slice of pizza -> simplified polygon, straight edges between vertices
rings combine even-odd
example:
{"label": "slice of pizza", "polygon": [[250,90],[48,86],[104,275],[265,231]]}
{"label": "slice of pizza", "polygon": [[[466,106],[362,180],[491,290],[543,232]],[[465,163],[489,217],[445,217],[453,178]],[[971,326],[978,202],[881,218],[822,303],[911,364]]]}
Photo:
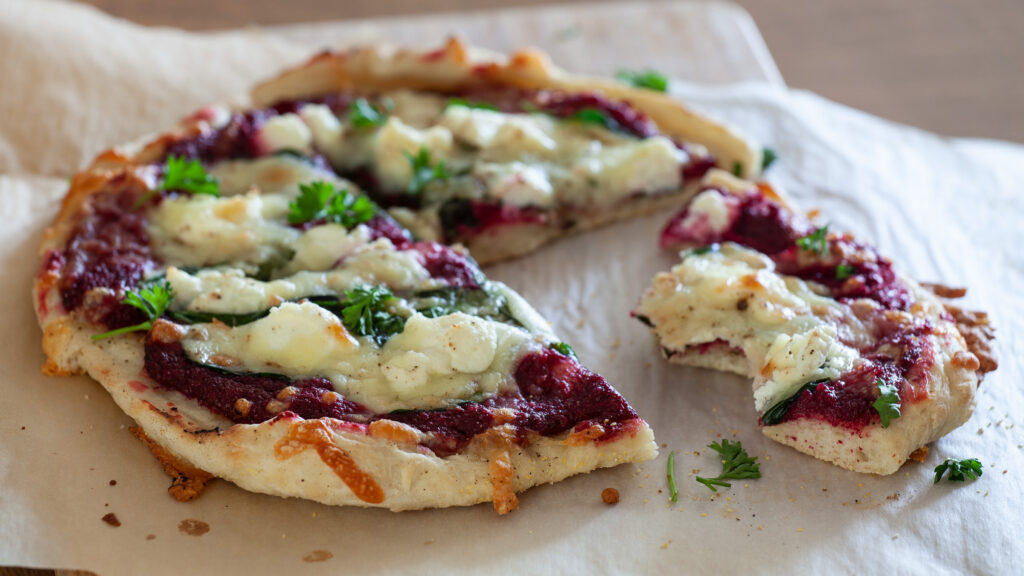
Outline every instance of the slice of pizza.
{"label": "slice of pizza", "polygon": [[[552,66],[544,55],[530,50],[507,58],[484,52],[452,39],[440,50],[422,52],[375,46],[319,55],[303,65],[261,85],[252,92],[253,108],[242,110],[214,107],[201,112],[184,129],[192,134],[173,143],[171,152],[211,163],[227,159],[254,158],[284,151],[317,156],[387,209],[419,239],[464,244],[481,265],[523,255],[563,235],[634,216],[677,208],[707,170],[716,166],[750,177],[760,172],[763,152],[740,134],[689,109],[664,93],[611,81],[570,75]],[[162,153],[162,145],[139,152],[138,158],[147,162]]]}
{"label": "slice of pizza", "polygon": [[892,474],[914,453],[964,423],[972,413],[981,376],[997,367],[988,344],[994,335],[985,315],[965,312],[942,299],[962,295],[964,291],[938,287],[928,290],[894,270],[892,263],[867,242],[813,224],[766,184],[745,182],[717,170],[706,175],[701,191],[664,228],[660,241],[664,248],[685,248],[680,265],[657,275],[633,315],[651,327],[670,362],[733,372],[753,378],[754,405],[764,434],[808,454],[858,472]]}
{"label": "slice of pizza", "polygon": [[317,157],[287,153],[212,160],[201,154],[203,134],[186,131],[160,137],[145,149],[153,161],[139,162],[123,152],[110,152],[74,178],[56,221],[44,236],[34,300],[48,359],[43,371],[52,375],[85,373],[99,381],[142,429],[140,433],[176,479],[171,493],[191,499],[209,474],[256,492],[306,498],[328,504],[370,506],[401,510],[492,502],[500,514],[516,508],[518,491],[596,469],[653,458],[657,451],[650,428],[603,378],[582,366],[541,317],[509,287],[487,279],[463,249],[418,240]]}

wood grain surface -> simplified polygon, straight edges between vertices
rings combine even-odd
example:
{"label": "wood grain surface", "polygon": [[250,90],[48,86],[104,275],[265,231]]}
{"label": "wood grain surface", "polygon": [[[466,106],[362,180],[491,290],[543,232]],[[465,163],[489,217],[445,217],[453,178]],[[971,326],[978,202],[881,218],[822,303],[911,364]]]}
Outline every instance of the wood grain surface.
{"label": "wood grain surface", "polygon": [[[1024,142],[1024,12],[1022,0],[859,0],[853,3],[848,0],[737,0],[753,17],[789,86],[808,89],[831,99],[880,116],[950,136],[986,137]],[[175,26],[192,29],[214,29],[256,24],[265,25],[458,10],[480,10],[498,6],[544,4],[545,0],[435,0],[431,2],[408,0],[376,0],[372,2],[339,2],[331,0],[248,0],[242,3],[228,0],[85,0],[108,12],[143,24]]]}

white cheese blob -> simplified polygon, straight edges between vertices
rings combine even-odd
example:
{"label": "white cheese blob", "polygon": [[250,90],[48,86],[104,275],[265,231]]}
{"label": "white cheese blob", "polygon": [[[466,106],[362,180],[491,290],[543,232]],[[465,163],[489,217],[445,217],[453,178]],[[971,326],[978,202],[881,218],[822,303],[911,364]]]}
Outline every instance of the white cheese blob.
{"label": "white cheese blob", "polygon": [[423,130],[411,127],[395,116],[391,116],[379,130],[372,142],[374,159],[378,178],[383,188],[387,190],[403,190],[407,188],[412,178],[412,165],[406,155],[416,156],[422,147],[429,151],[431,163],[435,164],[450,157],[453,145],[452,134],[447,128],[436,126]]}
{"label": "white cheese blob", "polygon": [[292,112],[267,119],[260,128],[256,138],[259,148],[263,153],[268,154],[284,150],[303,152],[310,152],[313,139],[312,133],[302,118]]}
{"label": "white cheese blob", "polygon": [[300,271],[288,276],[267,282],[247,277],[242,269],[235,268],[202,270],[193,275],[176,268],[168,268],[167,279],[176,294],[171,307],[176,310],[240,314],[263,310],[287,300],[311,296],[342,296],[344,292],[356,286],[385,284],[393,290],[431,290],[440,285],[421,264],[417,253],[413,251],[395,251],[389,241],[381,239],[353,251],[344,261],[344,266],[326,271]]}
{"label": "white cheese blob", "polygon": [[490,159],[515,159],[530,155],[543,157],[549,155],[558,149],[558,144],[553,137],[555,121],[548,116],[540,114],[510,114],[484,109],[461,106],[449,106],[440,117],[440,125],[448,128],[456,138],[475,147],[486,151],[485,156]]}
{"label": "white cheese blob", "polygon": [[510,205],[523,206],[536,206],[545,207],[553,204],[555,191],[545,171],[540,167],[519,162],[512,162],[507,164],[485,163],[478,163],[473,173],[485,184],[492,196]]}
{"label": "white cheese blob", "polygon": [[360,225],[349,232],[344,226],[334,223],[311,227],[295,241],[291,245],[294,255],[284,270],[285,274],[306,270],[311,271],[321,271],[333,268],[338,261],[354,252],[358,247],[368,244],[370,239],[370,231],[366,226]]}
{"label": "white cheese blob", "polygon": [[261,195],[253,192],[238,196],[216,197],[206,195],[182,196],[164,199],[150,214],[148,229],[154,253],[167,264],[179,266],[207,266],[232,262],[261,262],[281,257],[289,245],[302,234],[282,223],[288,211],[289,198],[279,195]]}
{"label": "white cheese blob", "polygon": [[853,368],[858,352],[841,339],[860,340],[870,337],[868,329],[845,307],[831,299],[817,294],[803,280],[778,274],[772,261],[763,254],[726,242],[718,251],[686,255],[682,263],[655,277],[653,286],[643,297],[635,313],[650,319],[663,346],[673,351],[686,351],[687,347],[723,340],[743,351],[753,375],[757,410],[762,411],[787,398],[801,386],[812,380],[837,377]]}
{"label": "white cheese blob", "polygon": [[539,348],[540,344],[524,330],[459,313],[432,319],[415,313],[407,320],[405,330],[378,348],[369,338],[354,338],[332,314],[310,302],[282,304],[264,318],[236,328],[210,324],[193,326],[183,342],[187,354],[195,361],[205,363],[226,363],[236,370],[280,373],[296,379],[318,377],[328,378],[340,394],[376,412],[386,412],[399,409],[429,409],[445,407],[466,399],[483,400],[515,386],[510,376],[518,359],[528,352]]}
{"label": "white cheese blob", "polygon": [[579,203],[609,203],[636,193],[646,193],[677,189],[682,183],[681,166],[687,156],[668,139],[660,136],[614,146],[606,146],[598,153],[580,160],[574,169],[587,185],[573,187],[573,201]]}
{"label": "white cheese blob", "polygon": [[734,218],[733,212],[740,202],[733,196],[726,196],[713,189],[709,189],[701,192],[689,203],[687,215],[680,227],[685,230],[692,230],[696,229],[703,230],[707,226],[707,231],[713,234],[719,234],[726,230],[732,223]]}

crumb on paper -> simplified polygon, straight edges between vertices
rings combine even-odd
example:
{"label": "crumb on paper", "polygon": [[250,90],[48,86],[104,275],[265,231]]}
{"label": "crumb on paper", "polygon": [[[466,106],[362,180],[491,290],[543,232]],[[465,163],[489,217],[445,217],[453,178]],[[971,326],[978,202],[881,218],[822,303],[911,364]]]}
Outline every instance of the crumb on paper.
{"label": "crumb on paper", "polygon": [[180,522],[178,526],[179,532],[192,536],[200,536],[210,531],[210,527],[209,524],[203,521],[195,519],[185,519]]}
{"label": "crumb on paper", "polygon": [[325,550],[314,550],[302,556],[302,561],[308,563],[313,563],[324,562],[334,557],[332,552]]}
{"label": "crumb on paper", "polygon": [[113,527],[120,527],[121,523],[117,516],[113,513],[108,513],[102,517],[102,521]]}
{"label": "crumb on paper", "polygon": [[603,490],[601,494],[602,501],[606,504],[613,505],[619,503],[620,496],[618,490],[610,487]]}
{"label": "crumb on paper", "polygon": [[154,540],[156,537],[156,535],[154,534],[147,534],[145,538],[148,541]]}

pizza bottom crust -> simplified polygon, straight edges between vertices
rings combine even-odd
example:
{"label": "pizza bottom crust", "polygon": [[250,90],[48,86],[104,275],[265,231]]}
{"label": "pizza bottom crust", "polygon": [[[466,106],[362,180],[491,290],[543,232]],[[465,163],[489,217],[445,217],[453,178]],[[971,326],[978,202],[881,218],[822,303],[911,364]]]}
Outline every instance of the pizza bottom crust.
{"label": "pizza bottom crust", "polygon": [[[231,424],[174,391],[154,390],[155,384],[143,374],[143,336],[133,334],[94,342],[90,340],[91,330],[65,316],[55,316],[46,325],[47,352],[55,353],[50,359],[64,374],[85,372],[101,383],[121,409],[138,423],[148,437],[182,461],[250,491],[285,497],[299,497],[327,504],[386,508],[395,511],[476,504],[504,499],[504,511],[509,511],[508,494],[601,468],[649,460],[658,455],[652,432],[644,421],[636,419],[616,439],[598,444],[567,432],[555,437],[537,436],[525,447],[509,442],[496,444],[486,433],[475,438],[463,452],[442,458],[414,443],[404,443],[373,436],[332,420],[327,423],[331,444],[344,453],[365,477],[373,480],[384,495],[378,503],[361,498],[315,449],[299,449],[283,455],[281,447],[289,444],[289,432],[302,418],[281,418],[254,425]],[[496,482],[493,463],[498,457],[512,472]]]}

